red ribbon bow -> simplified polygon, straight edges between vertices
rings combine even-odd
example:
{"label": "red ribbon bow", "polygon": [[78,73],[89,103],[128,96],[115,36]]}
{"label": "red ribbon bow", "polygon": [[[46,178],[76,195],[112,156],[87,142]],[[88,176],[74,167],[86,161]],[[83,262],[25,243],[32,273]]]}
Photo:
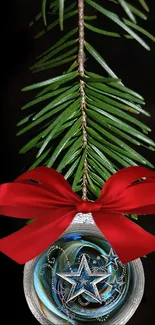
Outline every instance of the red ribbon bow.
{"label": "red ribbon bow", "polygon": [[[69,226],[77,212],[92,212],[96,224],[107,239],[123,263],[128,262],[149,253],[155,249],[155,237],[138,226],[122,214],[151,214],[155,213],[155,173],[148,169],[136,166],[122,169],[110,177],[105,183],[100,196],[95,202],[84,201],[74,193],[72,189],[63,176],[53,169],[45,167],[39,167],[27,172],[23,174],[11,183],[2,184],[0,187],[0,214],[18,218],[37,219],[14,233],[0,240],[0,250],[7,255],[16,261],[22,264],[37,256],[47,249],[65,230]],[[137,180],[144,177],[146,178],[141,182],[133,183]]]}

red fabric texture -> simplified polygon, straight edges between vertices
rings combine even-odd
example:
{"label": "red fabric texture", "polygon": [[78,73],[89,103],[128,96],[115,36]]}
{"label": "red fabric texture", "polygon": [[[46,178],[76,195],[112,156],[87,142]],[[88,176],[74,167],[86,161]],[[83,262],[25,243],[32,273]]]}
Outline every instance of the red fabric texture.
{"label": "red fabric texture", "polygon": [[[16,218],[35,219],[35,220],[18,231],[0,240],[0,251],[19,263],[23,264],[42,253],[62,234],[72,221],[76,213],[80,212],[84,213],[91,212],[94,218],[96,224],[107,239],[119,257],[122,263],[126,263],[151,252],[155,250],[155,237],[140,227],[123,214],[155,214],[155,173],[146,168],[137,166],[122,169],[110,177],[105,183],[100,196],[95,202],[83,201],[72,189],[62,175],[53,169],[45,167],[39,167],[25,173],[20,176],[13,182],[0,185],[0,214]],[[147,178],[138,183],[133,183],[143,177]]]}

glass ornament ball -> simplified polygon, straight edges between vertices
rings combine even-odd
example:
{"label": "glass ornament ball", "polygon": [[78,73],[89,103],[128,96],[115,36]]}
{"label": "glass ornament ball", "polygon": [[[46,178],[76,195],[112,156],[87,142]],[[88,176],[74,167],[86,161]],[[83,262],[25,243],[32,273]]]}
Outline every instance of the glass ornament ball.
{"label": "glass ornament ball", "polygon": [[30,309],[39,322],[44,325],[65,325],[69,324],[80,325],[86,324],[95,325],[102,323],[110,325],[123,325],[127,323],[136,310],[142,298],[144,290],[144,274],[142,264],[139,258],[134,261],[123,265],[109,243],[104,237],[95,224],[91,214],[82,214],[78,213],[75,217],[72,223],[62,236],[43,253],[36,258],[25,264],[24,271],[24,290],[26,299]]}

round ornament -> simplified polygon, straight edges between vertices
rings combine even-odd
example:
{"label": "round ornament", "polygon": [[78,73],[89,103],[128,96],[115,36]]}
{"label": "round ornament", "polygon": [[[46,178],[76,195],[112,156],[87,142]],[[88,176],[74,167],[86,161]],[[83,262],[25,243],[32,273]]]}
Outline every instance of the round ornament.
{"label": "round ornament", "polygon": [[24,273],[24,289],[27,302],[32,312],[39,322],[44,325],[65,325],[69,324],[80,325],[84,324],[95,325],[102,323],[110,325],[123,325],[127,323],[136,310],[142,298],[144,289],[144,274],[142,264],[139,259],[125,265],[123,265],[109,243],[103,236],[96,226],[90,213],[86,214],[78,213],[70,226],[58,240],[42,254],[38,257],[25,264]]}

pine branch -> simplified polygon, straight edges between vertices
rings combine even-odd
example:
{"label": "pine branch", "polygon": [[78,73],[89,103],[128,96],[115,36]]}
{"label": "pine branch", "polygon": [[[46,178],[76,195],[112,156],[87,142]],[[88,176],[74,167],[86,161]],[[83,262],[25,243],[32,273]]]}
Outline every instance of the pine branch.
{"label": "pine branch", "polygon": [[[85,199],[91,200],[99,196],[103,184],[110,176],[122,167],[134,166],[143,164],[152,168],[154,167],[149,161],[135,150],[132,145],[145,147],[153,151],[155,150],[155,143],[147,136],[151,129],[137,118],[139,114],[150,115],[143,107],[145,103],[143,97],[131,89],[125,86],[94,46],[85,40],[85,28],[89,29],[91,33],[97,33],[103,35],[105,42],[107,37],[121,37],[121,33],[108,31],[97,27],[96,12],[102,14],[110,20],[113,26],[117,25],[123,32],[125,38],[136,40],[147,49],[150,49],[146,42],[141,38],[137,32],[154,41],[154,37],[138,25],[138,18],[146,20],[146,14],[125,0],[112,1],[116,12],[111,12],[105,7],[108,1],[100,4],[92,0],[79,0],[70,4],[69,0],[57,0],[50,2],[43,0],[42,5],[42,14],[38,14],[34,21],[38,22],[42,16],[45,26],[47,22],[47,28],[42,29],[35,38],[39,37],[60,25],[60,30],[65,29],[65,23],[76,15],[78,19],[78,26],[72,29],[55,43],[37,57],[36,61],[30,69],[32,73],[47,70],[52,71],[53,76],[54,70],[58,66],[62,67],[62,74],[26,87],[22,91],[35,91],[34,98],[23,106],[22,110],[28,110],[28,114],[17,124],[20,128],[18,136],[31,131],[31,140],[21,148],[20,152],[25,153],[34,148],[38,150],[35,161],[29,169],[42,165],[55,168],[68,179],[74,191]],[[91,56],[104,71],[99,75],[89,69],[89,61],[85,70],[86,55]],[[122,8],[129,19],[117,15],[117,7]],[[138,0],[144,9],[147,9],[145,0]],[[95,25],[91,24],[92,19]],[[89,25],[86,21],[90,21]]]}
{"label": "pine branch", "polygon": [[[78,61],[79,67],[78,69],[80,78],[80,85],[81,103],[82,123],[82,130],[83,148],[86,149],[87,147],[87,133],[86,128],[87,130],[86,117],[86,100],[85,87],[85,83],[82,79],[84,76],[84,64],[85,60],[84,43],[84,0],[78,0],[78,4],[79,24],[79,46]],[[84,161],[83,177],[82,190],[83,196],[83,200],[86,200],[87,196],[87,173],[88,169],[87,160],[87,154],[86,157]]]}

